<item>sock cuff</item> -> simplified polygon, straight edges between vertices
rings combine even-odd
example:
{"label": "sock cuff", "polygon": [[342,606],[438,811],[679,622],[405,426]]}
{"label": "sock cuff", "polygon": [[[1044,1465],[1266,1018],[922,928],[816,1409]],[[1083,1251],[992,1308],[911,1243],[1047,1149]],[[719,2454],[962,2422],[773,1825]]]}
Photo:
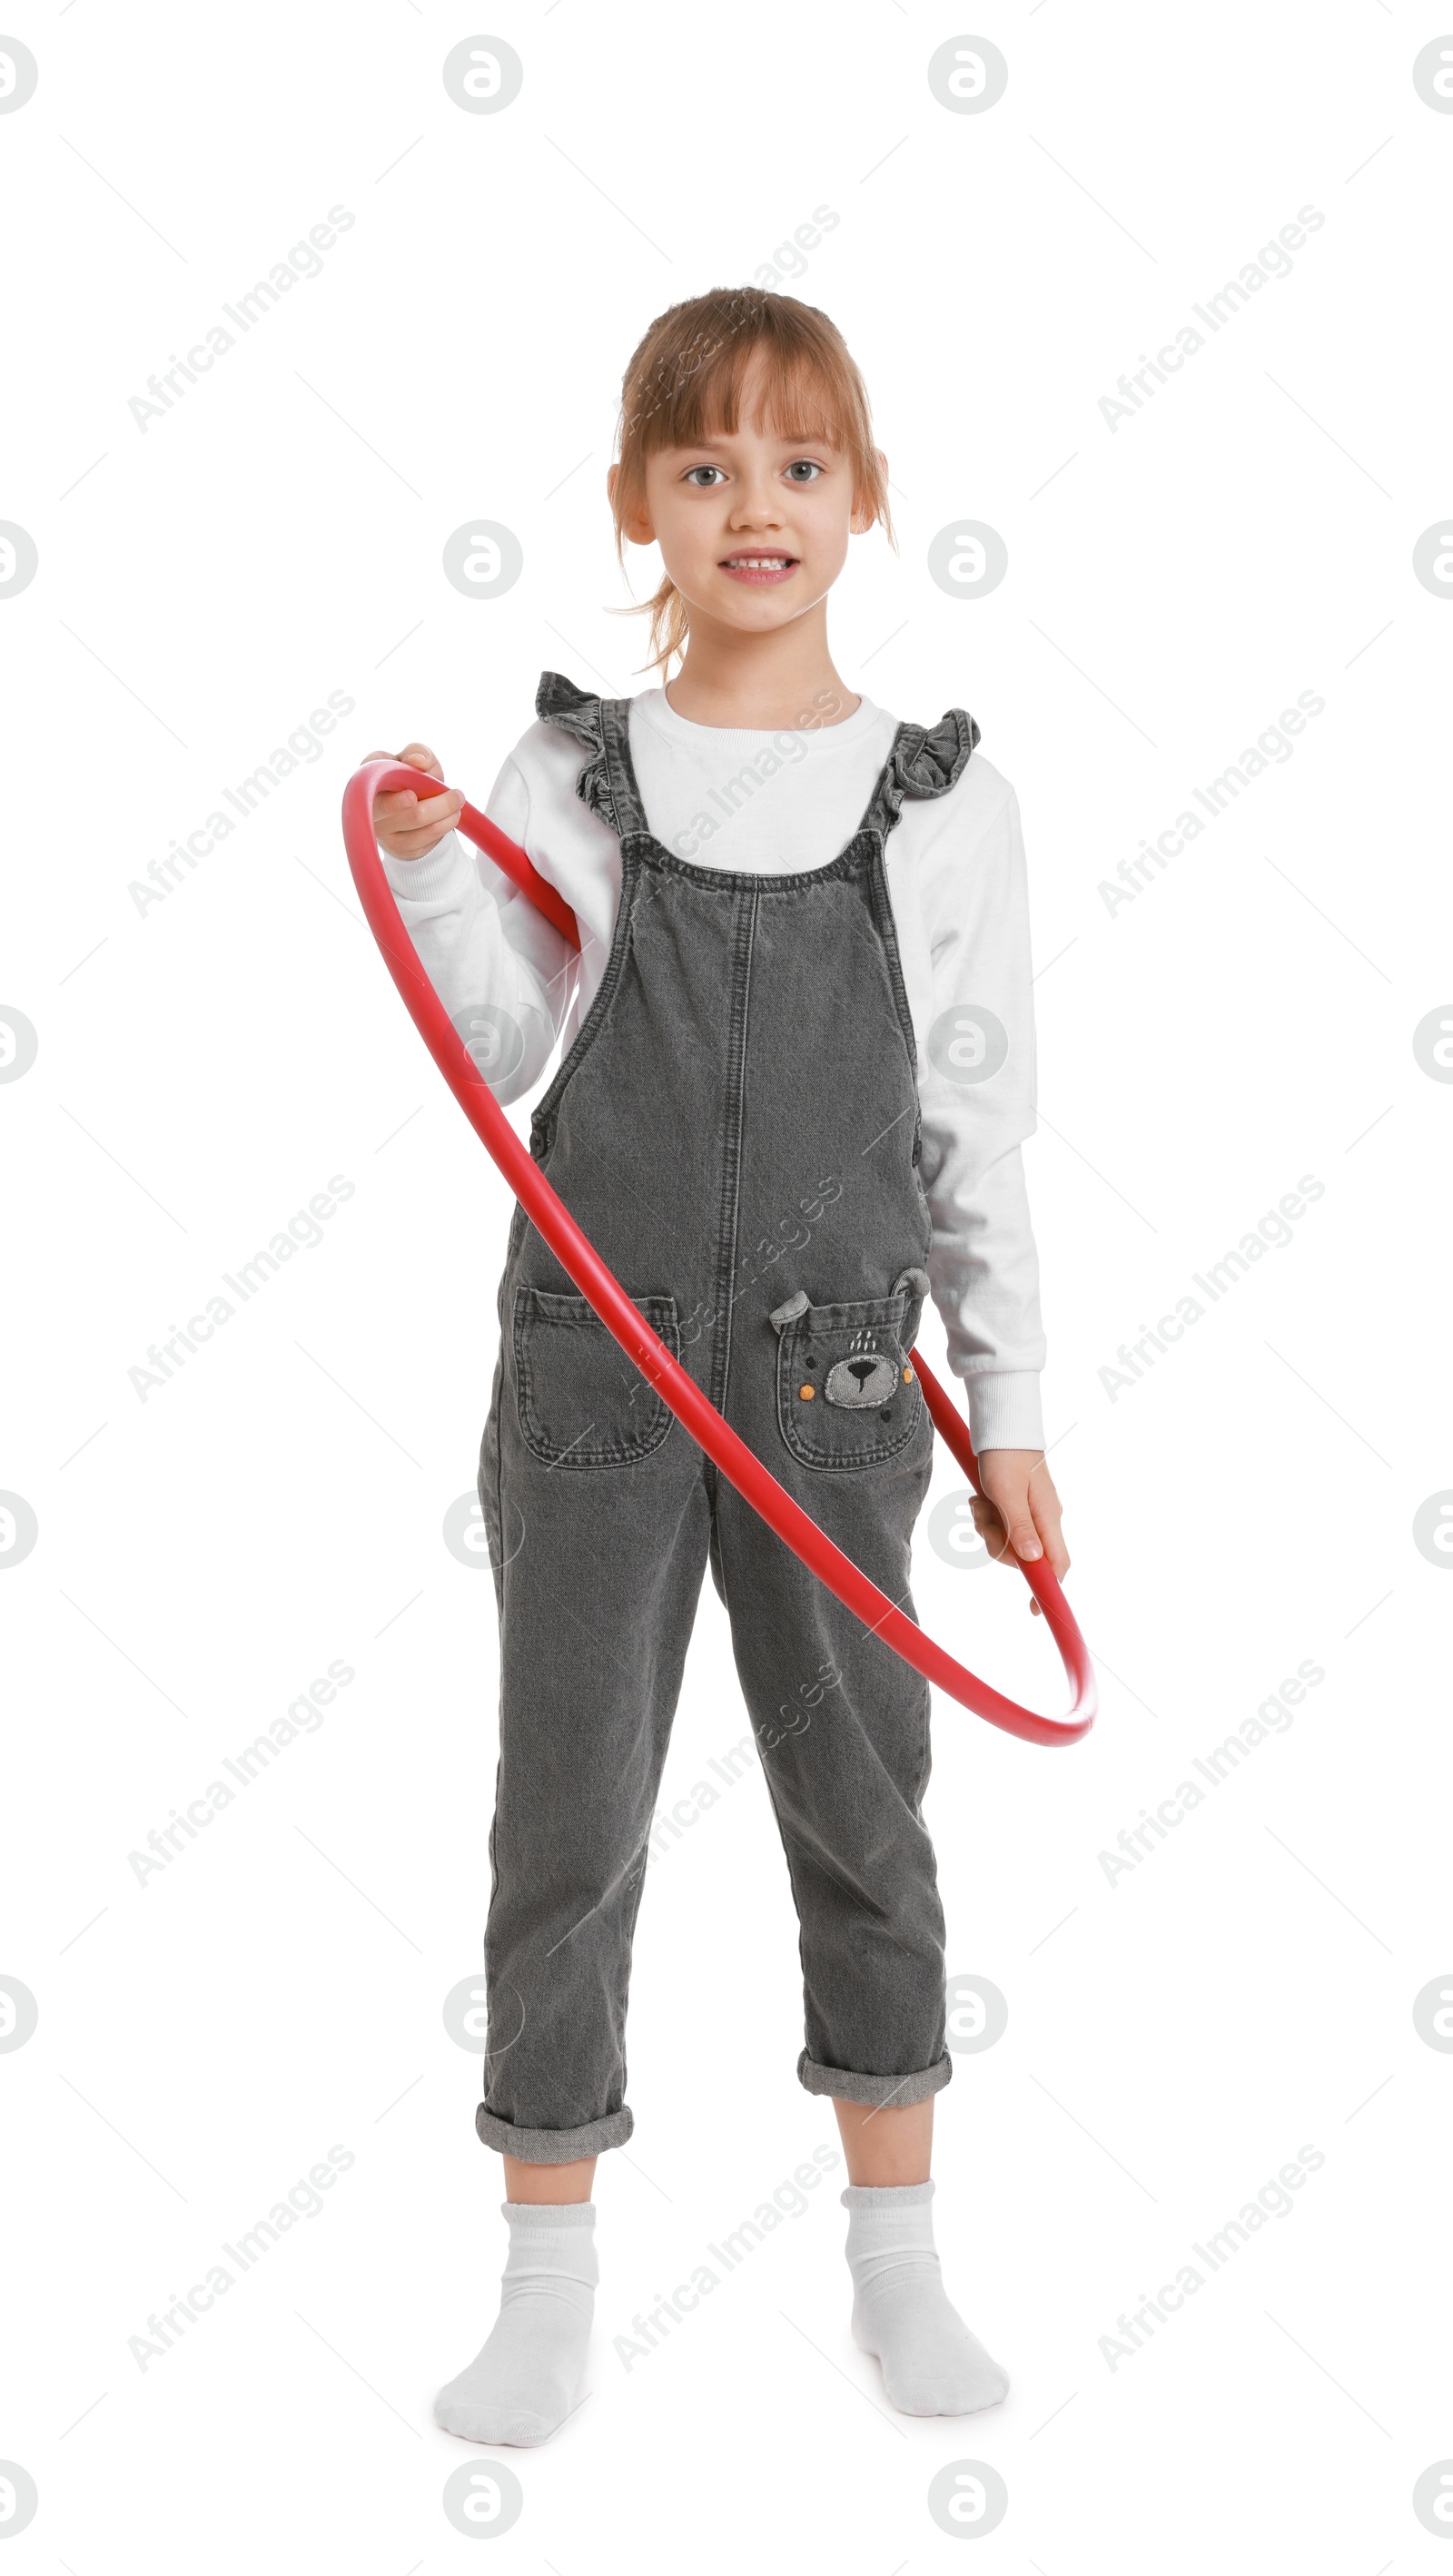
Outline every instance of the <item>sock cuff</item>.
{"label": "sock cuff", "polygon": [[887,2214],[899,2209],[906,2210],[927,2206],[934,2196],[935,2186],[933,2177],[918,2184],[898,2186],[848,2186],[840,2194],[840,2204],[848,2210]]}
{"label": "sock cuff", "polygon": [[588,2229],[594,2226],[596,2211],[593,2202],[562,2204],[516,2204],[507,2201],[500,2206],[513,2236],[552,2233],[559,2229]]}

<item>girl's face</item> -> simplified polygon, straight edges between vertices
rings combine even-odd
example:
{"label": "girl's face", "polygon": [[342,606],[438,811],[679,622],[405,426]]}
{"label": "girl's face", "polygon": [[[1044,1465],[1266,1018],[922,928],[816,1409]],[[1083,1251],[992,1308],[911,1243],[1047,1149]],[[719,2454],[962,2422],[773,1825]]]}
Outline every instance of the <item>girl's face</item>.
{"label": "girl's face", "polygon": [[749,364],[742,388],[737,431],[716,433],[694,446],[658,450],[647,459],[644,507],[624,527],[632,542],[659,544],[664,564],[689,612],[745,634],[760,634],[785,626],[821,602],[843,568],[850,536],[871,526],[871,516],[855,506],[852,468],[847,453],[829,442],[795,441],[778,435],[765,395],[766,354],[759,350]]}

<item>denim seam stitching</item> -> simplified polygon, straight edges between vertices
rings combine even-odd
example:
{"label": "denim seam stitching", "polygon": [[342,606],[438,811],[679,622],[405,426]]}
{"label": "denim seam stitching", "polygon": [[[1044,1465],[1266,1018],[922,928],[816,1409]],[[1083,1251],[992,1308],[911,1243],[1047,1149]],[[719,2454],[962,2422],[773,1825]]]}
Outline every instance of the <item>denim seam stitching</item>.
{"label": "denim seam stitching", "polygon": [[901,952],[887,879],[883,837],[877,836],[869,879],[870,908],[886,954],[895,1007],[904,1041],[916,1094],[917,1074],[917,1051],[901,958]]}
{"label": "denim seam stitching", "polygon": [[600,701],[602,744],[615,827],[621,840],[647,833],[646,819],[629,745],[629,699]]}
{"label": "denim seam stitching", "polygon": [[725,1407],[731,1352],[744,1121],[748,1009],[757,906],[749,899],[742,911],[736,935],[729,1033],[728,1129],[725,1141],[717,1257],[716,1305],[724,1327],[712,1364],[712,1401],[720,1413]]}
{"label": "denim seam stitching", "polygon": [[623,840],[621,893],[608,959],[599,986],[572,1045],[531,1115],[531,1146],[534,1153],[538,1138],[540,1155],[550,1148],[563,1096],[599,1035],[622,975],[632,933],[637,871]]}
{"label": "denim seam stitching", "polygon": [[831,860],[815,868],[770,874],[705,866],[683,858],[666,847],[646,827],[627,836],[639,845],[638,855],[669,872],[705,889],[735,893],[752,892],[789,896],[805,888],[862,873],[869,860],[868,829],[860,826],[842,850]]}

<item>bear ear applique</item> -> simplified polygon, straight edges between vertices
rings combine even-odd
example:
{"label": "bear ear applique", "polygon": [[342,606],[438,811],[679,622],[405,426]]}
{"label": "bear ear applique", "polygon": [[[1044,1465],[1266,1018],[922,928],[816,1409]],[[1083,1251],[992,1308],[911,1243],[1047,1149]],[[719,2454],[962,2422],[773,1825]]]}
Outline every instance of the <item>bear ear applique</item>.
{"label": "bear ear applique", "polygon": [[558,726],[572,735],[591,754],[577,778],[577,792],[583,802],[613,830],[620,831],[611,795],[601,698],[581,690],[560,673],[547,671],[542,675],[534,704],[537,720]]}

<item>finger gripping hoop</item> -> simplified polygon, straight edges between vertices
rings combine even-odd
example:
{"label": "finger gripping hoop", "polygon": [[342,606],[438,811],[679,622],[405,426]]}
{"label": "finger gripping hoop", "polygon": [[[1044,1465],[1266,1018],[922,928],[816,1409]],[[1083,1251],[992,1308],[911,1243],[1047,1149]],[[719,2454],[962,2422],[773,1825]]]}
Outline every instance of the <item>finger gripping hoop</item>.
{"label": "finger gripping hoop", "polygon": [[[424,787],[419,770],[387,759],[365,763],[348,781],[342,802],[343,833],[351,872],[367,920],[408,1010],[454,1096],[539,1233],[613,1337],[706,1454],[782,1540],[866,1626],[913,1668],[963,1706],[1009,1734],[1043,1745],[1072,1744],[1090,1729],[1096,1712],[1096,1681],[1087,1648],[1057,1579],[1044,1558],[1020,1565],[1054,1639],[1073,1690],[1073,1707],[1063,1719],[1042,1716],[999,1693],[938,1646],[851,1562],[754,1455],[661,1341],[594,1249],[504,1115],[419,962],[383,867],[372,818],[376,795]],[[577,950],[580,940],[574,914],[521,849],[466,800],[457,823]],[[983,1489],[966,1421],[915,1349],[910,1354],[933,1425],[978,1492]],[[429,795],[450,792],[430,778]]]}

